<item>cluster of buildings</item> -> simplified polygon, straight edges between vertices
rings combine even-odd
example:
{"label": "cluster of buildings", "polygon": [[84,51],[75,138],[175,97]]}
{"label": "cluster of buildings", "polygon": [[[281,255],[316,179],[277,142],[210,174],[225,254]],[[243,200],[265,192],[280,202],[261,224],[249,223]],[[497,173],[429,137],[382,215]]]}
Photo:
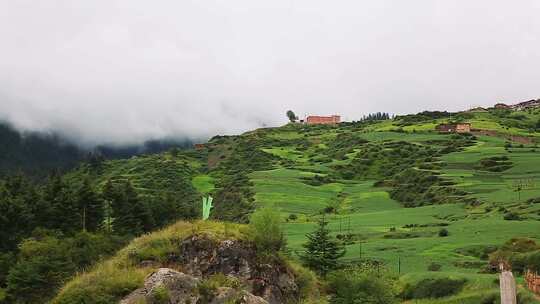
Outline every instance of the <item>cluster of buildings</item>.
{"label": "cluster of buildings", "polygon": [[[531,109],[540,108],[540,99],[533,99],[531,100],[530,100],[511,105],[503,103],[498,103],[493,106],[493,108],[498,109],[514,110],[521,111]],[[487,109],[482,107],[477,107],[470,109],[469,112],[487,112]]]}
{"label": "cluster of buildings", "polygon": [[[320,116],[314,115],[310,115],[303,119],[299,120],[298,123],[309,125],[336,125],[341,123],[341,115]],[[472,127],[470,123],[447,123],[445,124],[440,124],[435,127],[435,130],[441,133],[469,133],[472,131]],[[495,104],[493,108],[498,109],[525,110],[535,108],[540,108],[540,99],[526,101],[513,105],[509,105],[502,103]],[[469,110],[469,112],[484,112],[488,110],[481,107],[476,107]],[[199,150],[206,146],[202,144],[196,144],[195,148]]]}
{"label": "cluster of buildings", "polygon": [[[329,116],[308,116],[304,119],[299,121],[299,123],[310,125],[335,125],[341,123],[341,117],[338,115],[333,115]],[[443,133],[471,133],[471,123],[449,123],[447,124],[441,124],[435,127],[436,131]]]}

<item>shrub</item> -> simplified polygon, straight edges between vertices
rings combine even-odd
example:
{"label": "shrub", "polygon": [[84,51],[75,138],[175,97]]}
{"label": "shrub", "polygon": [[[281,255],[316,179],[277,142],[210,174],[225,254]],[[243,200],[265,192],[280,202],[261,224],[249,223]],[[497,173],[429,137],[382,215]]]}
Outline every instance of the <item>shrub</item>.
{"label": "shrub", "polygon": [[498,293],[492,293],[482,297],[480,304],[495,304],[499,303],[499,301],[500,297]]}
{"label": "shrub", "polygon": [[443,266],[437,263],[431,263],[428,267],[428,271],[440,271],[442,267]]}
{"label": "shrub", "polygon": [[331,304],[348,304],[361,303],[384,304],[398,303],[396,296],[395,279],[384,273],[378,273],[374,268],[362,267],[355,267],[334,272],[329,275],[328,280],[329,287],[332,294],[330,301]]}
{"label": "shrub", "polygon": [[522,220],[522,219],[519,214],[518,214],[514,212],[509,212],[504,215],[504,220],[511,220],[518,221]]}
{"label": "shrub", "polygon": [[319,298],[319,283],[316,276],[314,272],[305,268],[294,262],[288,261],[288,265],[294,274],[295,279],[295,283],[297,284],[299,292],[299,298],[304,299],[312,299]]}
{"label": "shrub", "polygon": [[170,296],[168,291],[164,286],[160,286],[153,290],[152,299],[152,303],[157,304],[168,304],[170,299]]}
{"label": "shrub", "polygon": [[229,276],[227,276],[221,273],[217,273],[208,277],[207,281],[211,282],[215,285],[221,287],[227,287],[236,289],[240,287],[241,283],[237,278]]}
{"label": "shrub", "polygon": [[447,237],[449,234],[448,230],[444,228],[440,229],[438,233],[439,237]]}
{"label": "shrub", "polygon": [[214,299],[217,289],[219,286],[215,281],[209,280],[204,280],[197,285],[197,291],[200,297],[199,302],[202,304],[207,304],[211,302]]}
{"label": "shrub", "polygon": [[274,253],[281,250],[284,247],[285,243],[284,235],[281,228],[281,220],[279,212],[270,208],[262,208],[251,214],[249,226],[249,235],[256,247],[258,252],[265,254],[266,253]]}
{"label": "shrub", "polygon": [[50,298],[61,285],[67,279],[75,272],[76,266],[73,262],[66,247],[57,238],[51,237],[47,237],[42,240],[28,239],[22,242],[20,247],[21,251],[19,255],[17,263],[11,269],[7,278],[7,290],[8,296],[16,298],[23,303],[39,303],[41,300]]}
{"label": "shrub", "polygon": [[407,300],[411,299],[434,298],[439,298],[448,296],[456,294],[462,289],[466,282],[465,279],[437,278],[428,278],[420,281],[414,284],[407,284],[404,288],[402,292],[402,297]]}
{"label": "shrub", "polygon": [[144,279],[151,271],[150,269],[136,269],[132,267],[118,268],[112,261],[104,264],[100,265],[90,273],[81,274],[64,286],[57,297],[50,303],[57,304],[103,303],[116,303],[132,291],[142,286]]}
{"label": "shrub", "polygon": [[486,260],[488,259],[490,254],[498,250],[498,246],[492,245],[471,245],[469,246],[468,246],[456,249],[455,251],[460,254],[480,258],[478,259]]}

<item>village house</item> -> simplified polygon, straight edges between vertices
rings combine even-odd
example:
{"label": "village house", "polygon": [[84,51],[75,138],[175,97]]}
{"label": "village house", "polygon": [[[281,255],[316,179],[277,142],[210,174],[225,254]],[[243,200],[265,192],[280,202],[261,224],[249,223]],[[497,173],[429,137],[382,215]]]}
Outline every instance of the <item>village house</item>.
{"label": "village house", "polygon": [[456,123],[454,124],[441,124],[436,126],[436,131],[443,133],[467,133],[471,132],[471,124],[469,123]]}
{"label": "village house", "polygon": [[309,125],[320,124],[339,124],[341,119],[342,118],[338,115],[333,115],[329,116],[309,116],[305,119],[305,123]]}

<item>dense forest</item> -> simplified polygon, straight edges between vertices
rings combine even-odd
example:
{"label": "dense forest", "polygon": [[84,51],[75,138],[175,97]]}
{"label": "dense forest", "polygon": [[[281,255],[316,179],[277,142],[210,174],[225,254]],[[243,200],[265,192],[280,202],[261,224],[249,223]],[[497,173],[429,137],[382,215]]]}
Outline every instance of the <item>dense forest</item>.
{"label": "dense forest", "polygon": [[88,177],[73,179],[57,174],[51,174],[44,183],[38,184],[22,175],[14,175],[0,181],[0,286],[6,287],[7,301],[17,299],[16,303],[37,303],[42,299],[50,298],[66,279],[119,249],[123,245],[134,236],[157,229],[180,219],[193,219],[199,215],[193,201],[185,198],[191,193],[168,193],[158,197],[140,195],[129,180],[107,181],[99,193]]}

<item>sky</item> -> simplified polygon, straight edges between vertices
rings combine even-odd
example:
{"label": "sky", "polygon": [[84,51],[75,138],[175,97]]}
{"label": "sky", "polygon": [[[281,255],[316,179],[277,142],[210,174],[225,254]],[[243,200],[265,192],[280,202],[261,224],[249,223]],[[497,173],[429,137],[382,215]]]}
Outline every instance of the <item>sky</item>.
{"label": "sky", "polygon": [[155,0],[0,0],[0,119],[8,121],[21,130],[57,131],[85,145],[109,143],[130,144],[161,137],[204,138],[219,134],[235,134],[263,126],[277,126],[286,123],[285,111],[292,109],[298,116],[340,114],[347,120],[355,120],[366,114],[379,111],[401,114],[430,110],[456,111],[476,106],[488,106],[498,102],[513,103],[540,97],[540,1],[534,0],[355,0],[351,1],[289,0]]}

